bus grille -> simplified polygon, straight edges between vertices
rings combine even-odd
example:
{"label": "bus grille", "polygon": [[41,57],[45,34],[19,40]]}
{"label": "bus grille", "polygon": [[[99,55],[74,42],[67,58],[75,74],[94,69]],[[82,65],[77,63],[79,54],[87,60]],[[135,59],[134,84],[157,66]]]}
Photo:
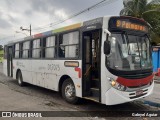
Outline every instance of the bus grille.
{"label": "bus grille", "polygon": [[130,97],[130,99],[132,99],[140,97],[146,95],[148,93],[146,93],[136,96]]}
{"label": "bus grille", "polygon": [[129,95],[130,97],[128,98],[133,99],[146,95],[148,90],[149,89],[145,89],[144,91],[143,89],[143,94],[139,95],[136,95],[135,91],[134,93],[130,93]]}

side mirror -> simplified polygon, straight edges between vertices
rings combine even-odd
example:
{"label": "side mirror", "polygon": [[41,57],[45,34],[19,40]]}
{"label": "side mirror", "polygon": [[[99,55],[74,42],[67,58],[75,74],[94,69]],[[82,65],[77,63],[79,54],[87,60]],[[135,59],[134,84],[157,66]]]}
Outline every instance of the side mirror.
{"label": "side mirror", "polygon": [[104,54],[109,55],[110,54],[111,46],[109,41],[105,41],[104,44]]}

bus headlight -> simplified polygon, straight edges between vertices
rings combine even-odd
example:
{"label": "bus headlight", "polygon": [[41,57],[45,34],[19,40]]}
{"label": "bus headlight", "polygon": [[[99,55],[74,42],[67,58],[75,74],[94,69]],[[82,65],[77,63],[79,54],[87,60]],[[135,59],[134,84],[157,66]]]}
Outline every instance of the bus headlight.
{"label": "bus headlight", "polygon": [[113,87],[118,90],[123,91],[127,90],[126,89],[126,87],[122,85],[117,82],[115,82],[117,81],[112,78],[108,78],[111,85]]}

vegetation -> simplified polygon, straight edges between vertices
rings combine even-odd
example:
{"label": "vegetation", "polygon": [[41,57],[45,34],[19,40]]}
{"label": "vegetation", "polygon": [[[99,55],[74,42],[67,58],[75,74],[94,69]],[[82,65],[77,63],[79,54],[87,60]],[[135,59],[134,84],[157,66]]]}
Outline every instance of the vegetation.
{"label": "vegetation", "polygon": [[4,54],[3,50],[0,50],[0,63],[4,62],[3,61],[3,54]]}
{"label": "vegetation", "polygon": [[3,61],[3,53],[4,55],[3,47],[4,46],[0,45],[0,63],[4,62]]}
{"label": "vegetation", "polygon": [[123,5],[124,3],[124,8],[120,11],[120,15],[122,16],[124,15],[131,16],[143,19],[149,23],[151,30],[151,34],[152,42],[160,43],[160,0],[153,0],[150,2],[149,2],[146,0],[124,0]]}
{"label": "vegetation", "polygon": [[0,47],[0,51],[3,50],[3,46],[1,44]]}

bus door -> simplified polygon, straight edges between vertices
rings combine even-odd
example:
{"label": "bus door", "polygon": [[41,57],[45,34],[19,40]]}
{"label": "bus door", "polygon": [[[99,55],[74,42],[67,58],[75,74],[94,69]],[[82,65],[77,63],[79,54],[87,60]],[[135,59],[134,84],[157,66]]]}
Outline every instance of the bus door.
{"label": "bus door", "polygon": [[8,76],[13,77],[13,50],[12,46],[8,46],[7,53],[8,53],[7,56],[7,72]]}
{"label": "bus door", "polygon": [[100,44],[101,34],[101,30],[91,30],[93,31],[89,31],[83,32],[83,41],[82,45],[83,55],[82,59],[83,63],[83,96],[89,99],[91,99],[100,102],[100,55]]}

